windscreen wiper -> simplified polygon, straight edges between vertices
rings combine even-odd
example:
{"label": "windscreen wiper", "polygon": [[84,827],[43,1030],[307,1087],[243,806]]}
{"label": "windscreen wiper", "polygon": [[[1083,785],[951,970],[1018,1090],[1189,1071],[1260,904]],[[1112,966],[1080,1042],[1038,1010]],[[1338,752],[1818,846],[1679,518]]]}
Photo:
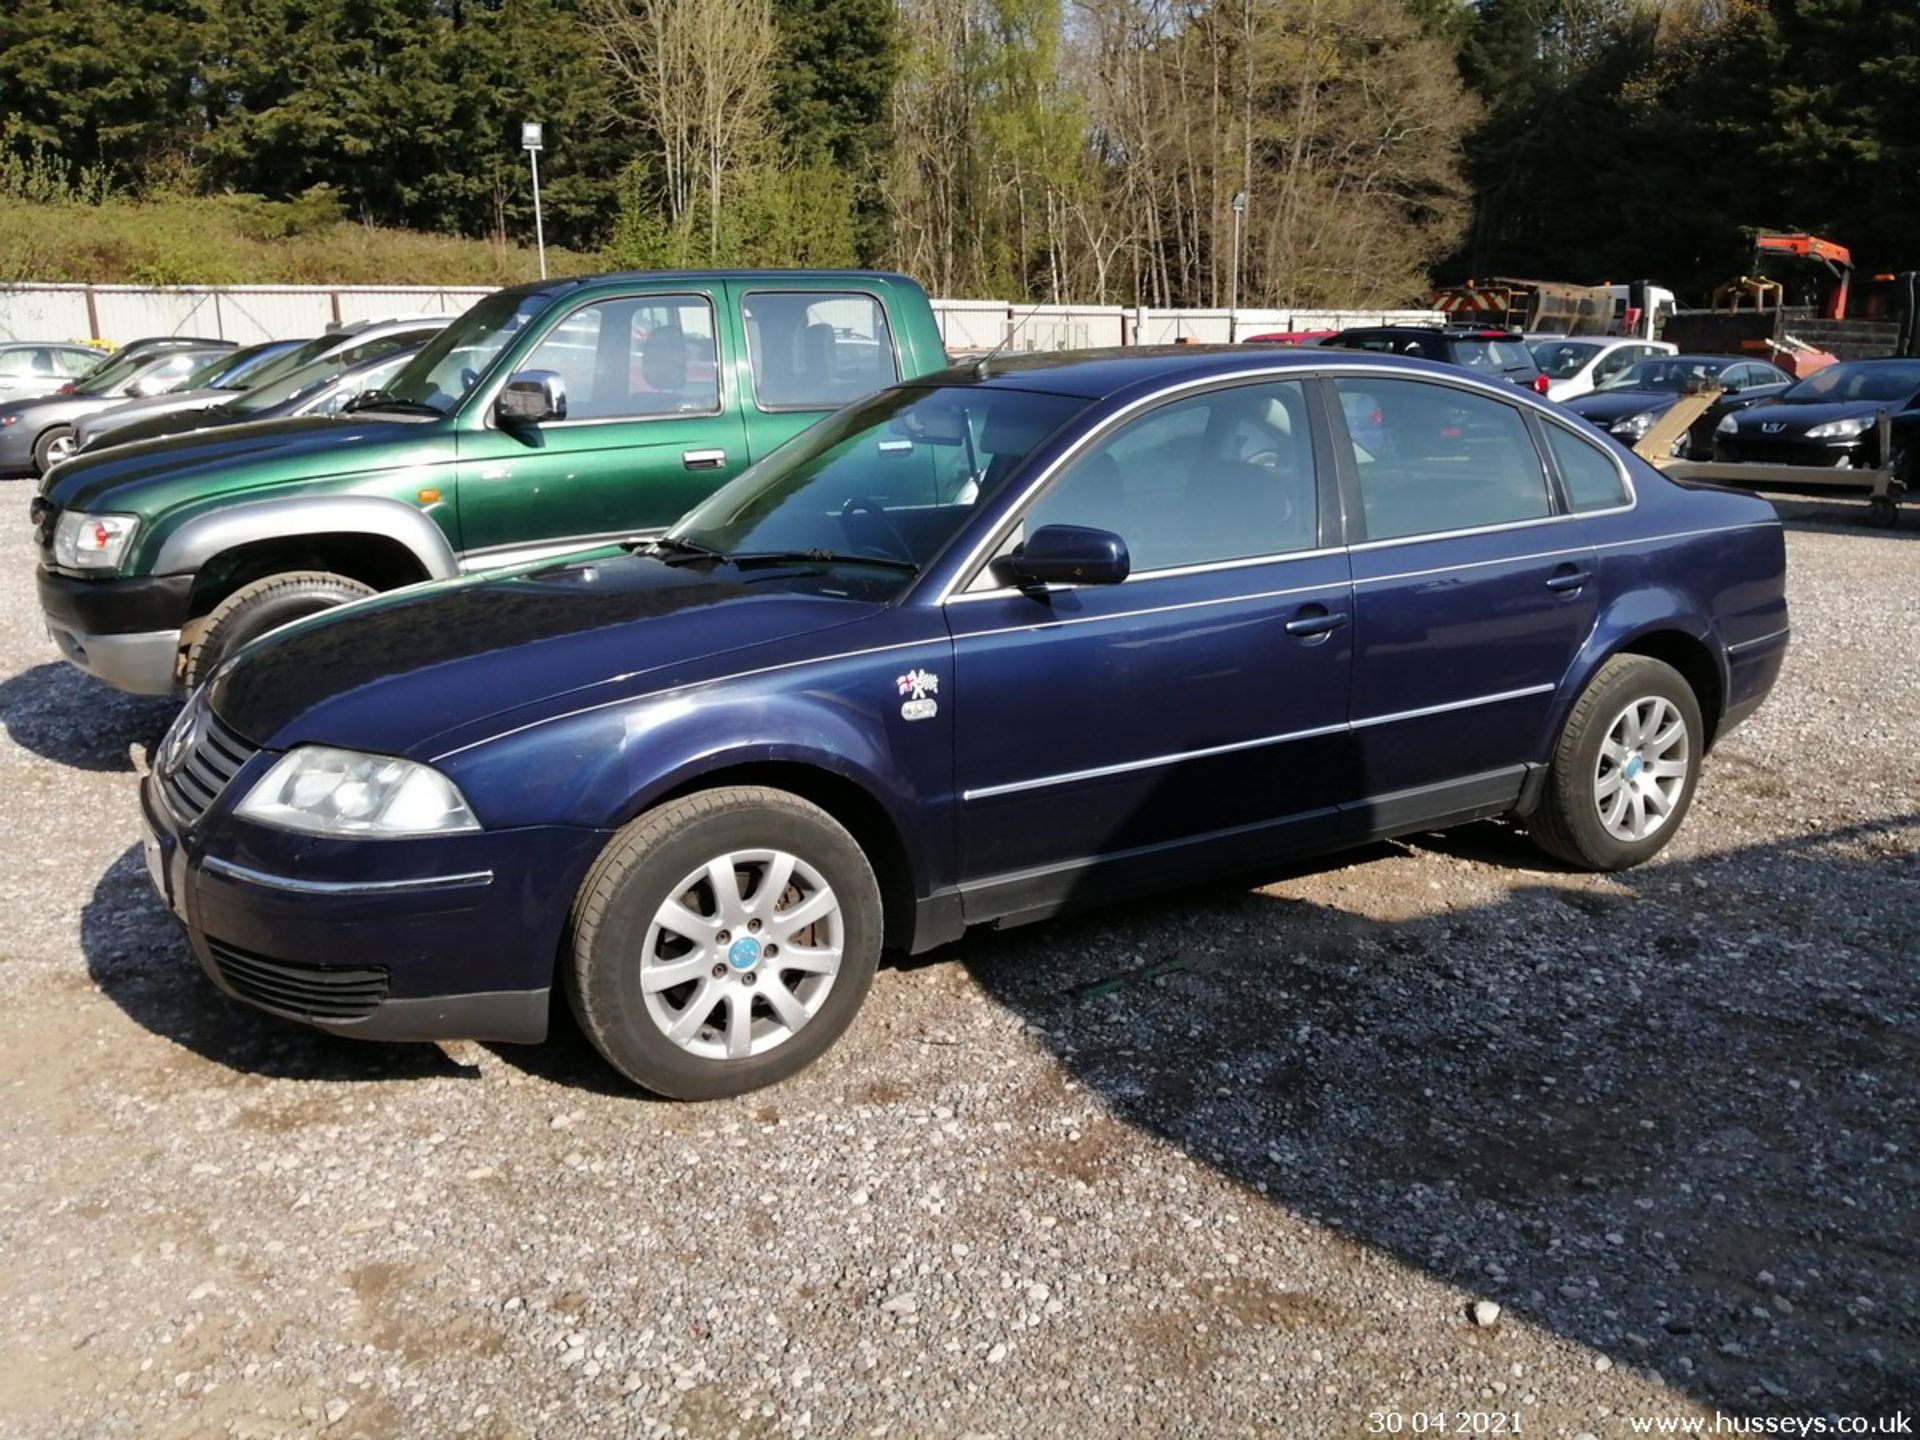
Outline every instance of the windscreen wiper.
{"label": "windscreen wiper", "polygon": [[672,552],[674,558],[663,558],[663,563],[672,564],[676,560],[710,559],[723,562],[728,558],[719,550],[685,538],[676,536],[659,536],[648,539],[627,542],[629,550],[644,550],[658,558],[662,557],[664,552]]}
{"label": "windscreen wiper", "polygon": [[761,565],[792,564],[861,565],[895,570],[917,575],[921,568],[918,563],[898,558],[844,553],[816,547],[811,549],[744,553],[727,556],[728,562],[739,568]]}
{"label": "windscreen wiper", "polygon": [[441,418],[444,412],[429,403],[400,398],[383,389],[374,389],[355,396],[342,407],[344,413],[373,409],[385,409],[437,418]]}

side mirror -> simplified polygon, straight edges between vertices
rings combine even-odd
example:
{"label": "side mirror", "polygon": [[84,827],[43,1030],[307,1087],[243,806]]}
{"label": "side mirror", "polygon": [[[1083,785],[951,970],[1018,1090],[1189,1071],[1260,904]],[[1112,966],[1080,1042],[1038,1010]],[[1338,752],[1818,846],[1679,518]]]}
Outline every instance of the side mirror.
{"label": "side mirror", "polygon": [[1036,530],[1017,551],[1001,561],[1001,569],[1014,583],[1023,587],[1062,584],[1108,585],[1122,583],[1130,573],[1130,555],[1125,542],[1118,534],[1093,528],[1067,525],[1050,525]]}
{"label": "side mirror", "polygon": [[503,426],[524,426],[565,419],[567,414],[565,379],[557,372],[550,370],[530,370],[513,374],[496,402],[495,415]]}

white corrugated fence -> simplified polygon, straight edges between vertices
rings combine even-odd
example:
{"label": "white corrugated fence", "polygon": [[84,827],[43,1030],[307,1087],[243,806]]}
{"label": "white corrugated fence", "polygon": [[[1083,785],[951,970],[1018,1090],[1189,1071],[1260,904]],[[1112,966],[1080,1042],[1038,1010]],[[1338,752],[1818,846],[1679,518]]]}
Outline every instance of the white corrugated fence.
{"label": "white corrugated fence", "polygon": [[[487,288],[289,286],[154,287],[124,285],[32,284],[0,287],[0,340],[106,339],[117,343],[143,336],[177,334],[232,340],[241,344],[319,334],[329,325],[379,317],[461,311],[489,292]],[[1385,323],[1439,324],[1444,314],[1427,310],[1162,309],[1087,305],[1030,305],[1000,300],[936,299],[932,302],[945,346],[954,353],[1003,347],[1023,351],[1099,348],[1137,344],[1226,343],[1265,333],[1289,333]]]}

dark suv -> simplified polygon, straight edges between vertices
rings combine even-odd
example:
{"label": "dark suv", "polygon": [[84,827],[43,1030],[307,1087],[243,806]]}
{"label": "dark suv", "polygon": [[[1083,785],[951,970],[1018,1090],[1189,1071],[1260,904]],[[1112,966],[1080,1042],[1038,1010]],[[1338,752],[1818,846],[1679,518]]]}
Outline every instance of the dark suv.
{"label": "dark suv", "polygon": [[1503,329],[1476,327],[1379,326],[1347,330],[1319,342],[1324,347],[1346,348],[1386,354],[1412,356],[1461,367],[1491,378],[1503,378],[1539,394],[1546,394],[1550,379],[1540,371],[1523,335]]}

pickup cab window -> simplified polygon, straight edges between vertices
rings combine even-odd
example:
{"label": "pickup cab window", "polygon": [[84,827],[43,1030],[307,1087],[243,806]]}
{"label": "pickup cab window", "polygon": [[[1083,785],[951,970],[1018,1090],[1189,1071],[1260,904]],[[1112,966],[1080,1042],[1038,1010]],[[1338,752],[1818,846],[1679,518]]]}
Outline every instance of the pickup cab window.
{"label": "pickup cab window", "polygon": [[834,409],[895,382],[898,377],[893,340],[883,307],[873,296],[855,292],[798,292],[756,291],[744,297],[742,312],[757,404],[762,410]]}

